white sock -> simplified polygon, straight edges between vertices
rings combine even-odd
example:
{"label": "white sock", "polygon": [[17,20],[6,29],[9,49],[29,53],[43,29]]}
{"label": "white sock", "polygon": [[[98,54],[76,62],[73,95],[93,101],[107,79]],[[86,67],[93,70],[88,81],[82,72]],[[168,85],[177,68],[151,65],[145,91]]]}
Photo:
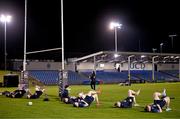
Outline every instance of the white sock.
{"label": "white sock", "polygon": [[163,96],[166,96],[166,89],[164,89],[162,93]]}

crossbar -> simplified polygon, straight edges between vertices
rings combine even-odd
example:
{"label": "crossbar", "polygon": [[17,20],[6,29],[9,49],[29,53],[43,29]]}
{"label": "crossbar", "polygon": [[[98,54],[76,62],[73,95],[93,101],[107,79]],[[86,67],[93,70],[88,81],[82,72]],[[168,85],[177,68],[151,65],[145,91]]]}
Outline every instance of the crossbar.
{"label": "crossbar", "polygon": [[52,48],[54,49],[49,49],[36,51],[28,52],[25,54],[32,54],[44,52],[53,51],[57,50],[61,50],[63,48]]}

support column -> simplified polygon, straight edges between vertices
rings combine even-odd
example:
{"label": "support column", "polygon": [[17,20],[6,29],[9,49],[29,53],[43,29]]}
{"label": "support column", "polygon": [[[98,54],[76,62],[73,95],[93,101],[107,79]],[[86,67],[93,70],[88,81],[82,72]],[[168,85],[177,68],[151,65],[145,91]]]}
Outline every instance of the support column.
{"label": "support column", "polygon": [[153,82],[155,79],[154,70],[154,66],[155,58],[159,57],[157,56],[153,56],[152,59],[152,78]]}
{"label": "support column", "polygon": [[132,56],[128,56],[128,76],[129,84],[131,79],[130,69],[131,61],[131,57],[134,57],[134,55],[130,55]]}
{"label": "support column", "polygon": [[96,73],[96,56],[94,56],[94,70]]}

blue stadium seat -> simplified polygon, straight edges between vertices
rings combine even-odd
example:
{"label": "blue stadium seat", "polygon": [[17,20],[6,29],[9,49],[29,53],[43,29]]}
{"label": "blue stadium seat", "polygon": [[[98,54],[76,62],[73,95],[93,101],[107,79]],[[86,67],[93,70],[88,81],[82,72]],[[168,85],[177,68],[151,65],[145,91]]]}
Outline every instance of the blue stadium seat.
{"label": "blue stadium seat", "polygon": [[[104,83],[108,84],[113,83],[122,83],[128,81],[128,71],[116,72],[118,71],[108,71],[103,70],[99,71],[96,71],[96,76],[97,84],[100,83]],[[29,76],[45,84],[46,85],[57,85],[59,77],[59,71],[36,70],[32,70],[30,71],[29,72]],[[92,72],[92,70],[88,70],[86,71],[76,72],[72,71],[68,71],[68,84],[89,84],[90,82],[90,81],[89,77]],[[150,70],[131,70],[131,81],[135,82],[138,81],[138,82],[141,81],[145,82],[146,81],[152,82],[152,71]],[[170,81],[179,80],[178,78],[161,71],[155,71],[155,80],[158,81]],[[177,71],[174,71],[174,73],[177,73]]]}
{"label": "blue stadium seat", "polygon": [[46,85],[52,85],[57,84],[59,77],[59,72],[54,70],[55,71],[40,70],[30,70],[32,71],[28,71],[29,76],[30,76],[35,79],[45,84]]}

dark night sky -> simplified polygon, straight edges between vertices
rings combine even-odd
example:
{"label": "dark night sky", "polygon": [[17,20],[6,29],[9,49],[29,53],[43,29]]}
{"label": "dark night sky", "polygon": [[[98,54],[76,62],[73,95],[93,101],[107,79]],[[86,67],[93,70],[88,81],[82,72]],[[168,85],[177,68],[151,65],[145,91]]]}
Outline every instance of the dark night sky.
{"label": "dark night sky", "polygon": [[[169,52],[180,53],[180,47],[179,49],[180,40],[179,36],[174,38],[174,49],[171,48],[171,41],[168,35],[176,33],[174,34],[180,35],[180,18],[179,13],[180,9],[178,0],[146,0],[142,1],[138,0],[64,0],[64,27],[65,57],[77,57],[104,50],[114,50],[114,31],[109,29],[109,24],[113,19],[123,24],[123,28],[118,30],[118,51],[135,51],[152,52],[152,48],[157,48],[159,53],[159,45],[162,41],[164,43],[163,52]],[[61,47],[61,41],[60,0],[28,0],[28,16],[27,39],[27,51],[32,51],[52,48]],[[0,0],[0,14],[6,13],[12,15],[12,22],[7,25],[7,46],[8,58],[23,58],[24,11],[24,0]],[[4,55],[4,28],[2,22],[0,25],[0,56],[2,61]],[[52,58],[61,57],[59,51],[48,54]],[[38,57],[42,57],[39,53]],[[140,42],[140,48],[139,45],[139,40]]]}

